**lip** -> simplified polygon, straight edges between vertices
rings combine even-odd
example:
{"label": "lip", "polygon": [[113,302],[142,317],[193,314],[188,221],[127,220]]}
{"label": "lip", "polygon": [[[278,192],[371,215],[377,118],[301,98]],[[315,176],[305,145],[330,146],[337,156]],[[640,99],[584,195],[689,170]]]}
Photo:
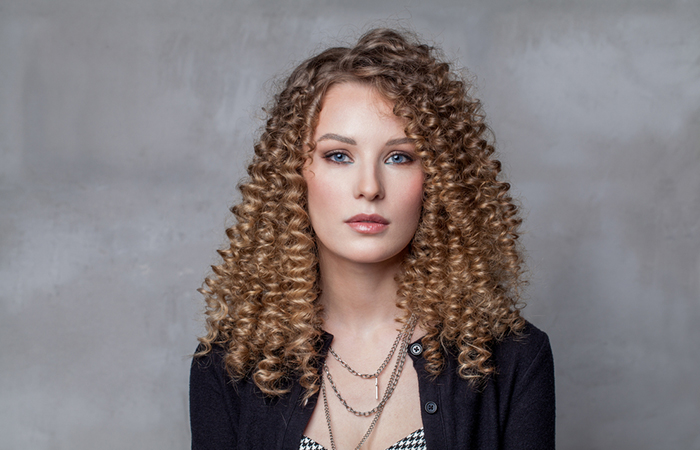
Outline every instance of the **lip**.
{"label": "lip", "polygon": [[376,214],[358,214],[345,221],[353,230],[363,234],[377,234],[387,229],[390,222],[381,216]]}

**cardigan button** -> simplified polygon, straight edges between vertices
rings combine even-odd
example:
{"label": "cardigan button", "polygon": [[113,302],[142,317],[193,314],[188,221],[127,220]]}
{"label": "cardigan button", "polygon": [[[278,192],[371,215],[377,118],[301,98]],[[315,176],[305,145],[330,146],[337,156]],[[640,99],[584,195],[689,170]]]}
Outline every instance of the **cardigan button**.
{"label": "cardigan button", "polygon": [[429,414],[435,414],[437,411],[438,407],[436,403],[431,401],[427,401],[429,402],[426,402],[424,407],[426,412]]}
{"label": "cardigan button", "polygon": [[423,348],[421,344],[419,343],[415,343],[410,346],[409,350],[412,355],[416,356],[420,356],[423,352]]}

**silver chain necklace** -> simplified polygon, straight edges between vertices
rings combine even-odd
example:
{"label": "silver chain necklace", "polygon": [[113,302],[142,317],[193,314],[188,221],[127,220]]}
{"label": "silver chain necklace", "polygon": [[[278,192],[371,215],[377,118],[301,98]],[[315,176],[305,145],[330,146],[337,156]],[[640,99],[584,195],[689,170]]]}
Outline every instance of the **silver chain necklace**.
{"label": "silver chain necklace", "polygon": [[369,374],[359,373],[351,367],[330,347],[329,351],[336,361],[350,373],[355,376],[365,379],[375,379],[375,399],[378,400],[379,396],[378,377],[384,370],[392,358],[398,346],[399,342],[401,342],[409,324],[413,321],[413,315],[398,334],[387,356],[375,373]]}
{"label": "silver chain necklace", "polygon": [[[409,343],[416,325],[415,316],[412,315],[408,322],[400,334],[398,341],[402,344],[388,385],[382,400],[376,407],[369,411],[365,412],[359,412],[350,407],[345,400],[340,394],[332,380],[327,364],[324,363],[324,371],[328,379],[338,398],[348,411],[358,416],[369,416],[374,414],[374,417],[367,431],[360,442],[354,450],[359,450],[369,437],[376,425],[383,411],[386,404],[397,385],[405,363]],[[337,450],[331,426],[331,420],[324,378],[322,375],[321,380],[321,390],[323,398],[325,416],[331,444],[331,450]]]}
{"label": "silver chain necklace", "polygon": [[[324,409],[331,445],[331,450],[337,450],[337,449],[331,427],[331,422],[330,413],[328,405],[325,384],[322,376],[321,381],[321,388],[323,399],[324,405]],[[378,410],[371,423],[370,426],[360,442],[356,447],[355,450],[360,450],[360,449],[374,429],[383,411],[383,407]]]}

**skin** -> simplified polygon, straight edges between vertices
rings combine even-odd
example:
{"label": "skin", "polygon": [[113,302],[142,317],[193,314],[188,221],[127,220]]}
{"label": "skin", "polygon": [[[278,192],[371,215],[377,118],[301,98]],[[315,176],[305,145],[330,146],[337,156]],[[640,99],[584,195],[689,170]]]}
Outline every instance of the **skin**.
{"label": "skin", "polygon": [[[312,160],[304,173],[308,186],[308,206],[320,253],[327,261],[333,259],[338,264],[385,264],[400,260],[418,225],[422,203],[423,172],[412,142],[405,137],[403,121],[392,114],[391,105],[372,89],[359,84],[345,83],[331,88],[325,98],[314,137],[317,144]],[[349,224],[348,220],[359,214],[378,215],[390,222],[375,234],[370,221],[367,227]]]}
{"label": "skin", "polygon": [[[325,96],[314,136],[316,147],[304,174],[308,188],[308,210],[317,239],[322,289],[320,300],[324,307],[324,328],[334,336],[333,348],[354,369],[367,374],[376,371],[388,353],[398,332],[396,318],[402,315],[396,306],[396,275],[420,220],[424,174],[413,144],[404,134],[405,121],[393,115],[392,105],[371,87],[356,83],[344,83],[331,87]],[[378,424],[364,448],[383,450],[422,426],[416,372],[408,360],[395,392],[388,403]],[[346,411],[329,388],[329,404],[335,441],[339,449],[354,448],[365,433],[372,419],[355,416]],[[365,380],[352,376],[330,356],[327,363],[336,383],[350,405],[359,410],[368,410],[377,405],[374,395],[374,380]],[[304,433],[330,450],[330,443],[322,402],[320,398]],[[395,356],[379,378],[380,397],[385,388],[395,361]]]}

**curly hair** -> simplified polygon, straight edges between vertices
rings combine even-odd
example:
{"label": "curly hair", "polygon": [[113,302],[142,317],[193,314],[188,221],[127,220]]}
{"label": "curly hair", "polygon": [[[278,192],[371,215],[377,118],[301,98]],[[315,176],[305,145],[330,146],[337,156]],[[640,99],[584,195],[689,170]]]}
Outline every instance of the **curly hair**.
{"label": "curly hair", "polygon": [[265,395],[276,396],[289,392],[290,380],[297,379],[308,398],[319,390],[318,351],[322,337],[318,253],[307,209],[306,184],[301,173],[315,146],[312,137],[326,91],[334,84],[358,81],[374,88],[394,105],[393,114],[406,120],[405,134],[413,140],[425,174],[421,219],[398,278],[397,305],[405,314],[398,320],[405,323],[414,313],[427,333],[422,340],[427,371],[435,376],[443,369],[446,352],[457,355],[459,376],[474,381],[483,380],[496,369],[490,365],[490,345],[508,334],[520,332],[525,323],[520,314],[519,296],[523,281],[523,260],[518,240],[519,216],[507,183],[499,179],[502,164],[493,157],[492,133],[485,122],[480,102],[469,95],[470,85],[441,58],[438,50],[416,40],[409,34],[387,29],[375,29],[364,34],[353,48],[331,48],[303,62],[293,71],[274,100],[246,177],[239,185],[243,200],[231,208],[237,222],[226,231],[230,246],[218,251],[223,260],[200,289],[206,300],[206,336],[200,338],[200,356],[212,351],[213,344],[224,348],[226,368],[235,380],[249,376]]}

